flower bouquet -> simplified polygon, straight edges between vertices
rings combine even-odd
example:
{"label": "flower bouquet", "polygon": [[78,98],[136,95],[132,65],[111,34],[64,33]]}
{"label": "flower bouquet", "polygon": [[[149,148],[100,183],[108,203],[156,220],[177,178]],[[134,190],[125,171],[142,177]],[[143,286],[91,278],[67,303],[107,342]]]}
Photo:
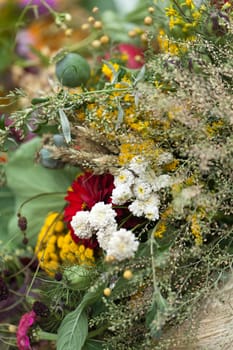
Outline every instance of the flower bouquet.
{"label": "flower bouquet", "polygon": [[[40,69],[48,71],[47,89],[27,92],[27,88],[12,90],[7,97],[13,104],[16,100],[21,109],[13,110],[7,119],[3,116],[0,130],[2,186],[2,205],[5,209],[2,231],[0,293],[0,339],[6,348],[24,350],[44,348],[61,350],[216,349],[231,343],[232,339],[227,328],[220,329],[216,339],[210,331],[206,340],[202,332],[205,306],[208,313],[211,309],[208,297],[216,292],[224,297],[223,287],[229,284],[232,266],[232,133],[233,11],[231,2],[179,0],[139,2],[130,12],[117,14],[116,10],[100,11],[96,5],[81,26],[85,38],[68,45],[64,44],[46,61],[48,66]],[[72,24],[67,24],[69,17],[46,4],[57,25],[72,36]]]}

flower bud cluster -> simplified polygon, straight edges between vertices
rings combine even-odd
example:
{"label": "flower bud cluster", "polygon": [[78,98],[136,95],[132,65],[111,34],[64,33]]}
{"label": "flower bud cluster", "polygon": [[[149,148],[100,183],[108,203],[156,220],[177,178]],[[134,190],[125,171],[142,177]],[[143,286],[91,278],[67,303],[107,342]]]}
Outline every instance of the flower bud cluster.
{"label": "flower bud cluster", "polygon": [[156,176],[155,172],[149,167],[149,164],[141,155],[133,158],[129,164],[128,169],[122,168],[117,176],[115,176],[114,183],[115,187],[112,193],[112,202],[117,205],[121,205],[130,202],[129,209],[132,213],[134,215],[138,217],[145,216],[146,219],[154,221],[159,219],[159,208],[160,202],[158,192],[163,188],[168,187],[171,183],[171,179],[169,175],[161,174],[163,175]]}

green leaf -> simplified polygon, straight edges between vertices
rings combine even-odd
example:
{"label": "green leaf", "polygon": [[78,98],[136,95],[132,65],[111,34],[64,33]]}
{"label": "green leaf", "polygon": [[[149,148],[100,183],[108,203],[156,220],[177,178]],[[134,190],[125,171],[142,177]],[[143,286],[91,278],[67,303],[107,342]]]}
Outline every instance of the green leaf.
{"label": "green leaf", "polygon": [[154,292],[153,299],[152,303],[148,311],[146,318],[146,325],[150,330],[152,337],[159,338],[161,334],[161,330],[164,325],[169,317],[170,313],[171,313],[172,309],[171,305],[168,302],[161,294],[159,290],[158,290]]}
{"label": "green leaf", "polygon": [[102,350],[103,348],[104,342],[97,340],[91,339],[87,339],[87,341],[86,341],[82,350]]}
{"label": "green leaf", "polygon": [[71,140],[71,133],[70,124],[68,119],[66,115],[62,109],[59,109],[59,114],[61,122],[62,129],[64,137],[67,143],[69,143]]}
{"label": "green leaf", "polygon": [[[24,201],[31,200],[23,206],[21,214],[27,218],[28,224],[27,234],[30,239],[30,243],[34,244],[38,234],[47,214],[52,211],[61,211],[66,203],[64,199],[67,190],[79,171],[79,168],[48,169],[35,162],[35,155],[41,146],[39,137],[34,139],[20,146],[14,153],[10,155],[8,164],[5,167],[8,186],[14,195],[16,200],[15,202],[14,215],[11,219],[8,226],[9,236],[11,237],[18,234],[19,240],[22,241],[22,236],[17,225],[17,212]],[[46,194],[33,199],[31,198],[43,194]],[[16,240],[14,244],[18,244]]]}
{"label": "green leaf", "polygon": [[6,187],[2,187],[4,188],[0,188],[0,223],[1,221],[0,230],[0,240],[4,242],[8,241],[9,238],[8,233],[8,229],[7,229],[9,221],[12,216],[14,212],[14,197],[11,191]]}
{"label": "green leaf", "polygon": [[88,323],[85,312],[83,313],[84,309],[89,305],[93,304],[102,294],[103,284],[98,284],[97,287],[91,287],[88,292],[84,296],[84,297],[78,307],[72,312],[67,315],[63,320],[58,330],[57,350],[81,350],[83,346],[87,336],[88,332]]}
{"label": "green leaf", "polygon": [[118,103],[118,115],[115,127],[115,131],[116,130],[119,128],[123,121],[124,117],[124,111],[120,103]]}
{"label": "green leaf", "polygon": [[58,331],[57,350],[81,350],[85,342],[88,332],[88,322],[87,317],[85,312],[83,312],[82,308],[78,307],[77,309],[70,313],[64,318]]}
{"label": "green leaf", "polygon": [[143,65],[136,77],[134,82],[134,86],[136,86],[136,85],[139,81],[143,80],[145,75],[146,69],[145,65]]}

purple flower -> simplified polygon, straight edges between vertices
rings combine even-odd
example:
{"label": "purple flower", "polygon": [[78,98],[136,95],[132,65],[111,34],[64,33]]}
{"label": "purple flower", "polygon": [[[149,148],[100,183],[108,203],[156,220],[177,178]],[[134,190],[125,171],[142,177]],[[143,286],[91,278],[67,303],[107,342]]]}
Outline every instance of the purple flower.
{"label": "purple flower", "polygon": [[[25,6],[30,5],[28,6],[36,5],[38,6],[38,10],[40,14],[42,14],[48,12],[48,8],[43,4],[41,0],[19,0],[19,4],[24,7]],[[43,1],[46,2],[49,6],[53,8],[56,7],[57,0],[47,0]]]}
{"label": "purple flower", "polygon": [[30,311],[22,316],[19,323],[16,336],[17,340],[17,345],[19,350],[31,350],[30,340],[28,334],[31,327],[36,321],[36,315],[34,311]]}

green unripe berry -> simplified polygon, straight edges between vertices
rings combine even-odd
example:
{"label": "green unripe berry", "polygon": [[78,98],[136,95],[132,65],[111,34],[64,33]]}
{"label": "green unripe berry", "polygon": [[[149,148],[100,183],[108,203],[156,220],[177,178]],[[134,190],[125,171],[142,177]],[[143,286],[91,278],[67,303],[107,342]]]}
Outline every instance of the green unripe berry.
{"label": "green unripe berry", "polygon": [[69,53],[59,61],[56,64],[56,74],[58,79],[62,85],[69,87],[76,87],[81,85],[86,84],[86,83],[90,77],[90,67],[88,63],[83,57],[76,53]]}

